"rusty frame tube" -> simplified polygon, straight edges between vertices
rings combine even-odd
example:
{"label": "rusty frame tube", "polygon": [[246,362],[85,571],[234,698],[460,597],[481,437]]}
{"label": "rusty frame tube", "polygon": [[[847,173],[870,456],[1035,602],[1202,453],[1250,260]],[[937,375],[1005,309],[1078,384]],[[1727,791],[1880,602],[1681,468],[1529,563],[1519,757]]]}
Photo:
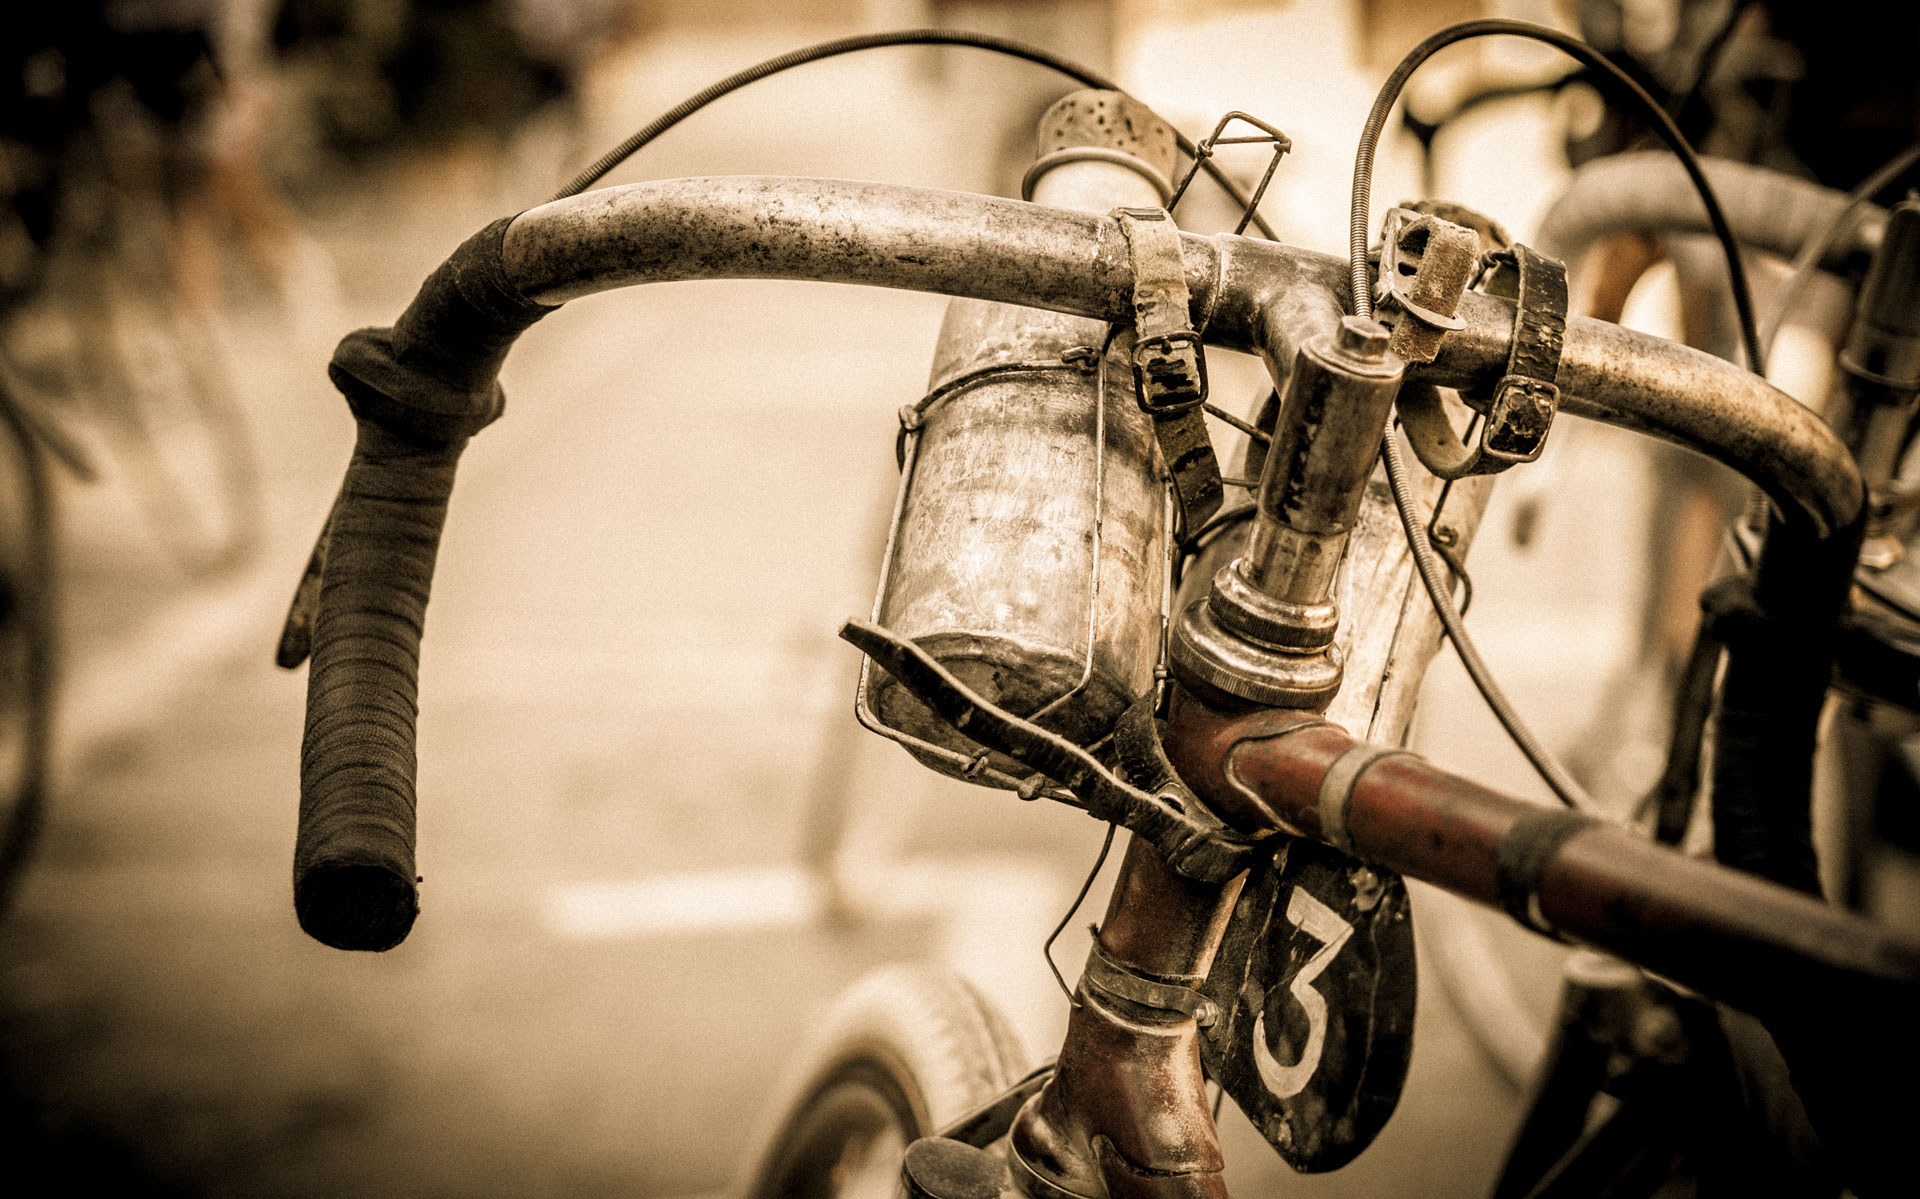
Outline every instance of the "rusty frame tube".
{"label": "rusty frame tube", "polygon": [[[807,279],[926,291],[1034,306],[1107,320],[1130,320],[1132,279],[1127,244],[1114,219],[972,194],[866,182],[750,176],[669,180],[598,190],[522,212],[504,235],[503,262],[509,279],[527,297],[550,305],[620,286],[675,280],[723,278]],[[1803,407],[1756,376],[1705,354],[1604,322],[1576,318],[1569,322],[1561,372],[1565,411],[1671,440],[1734,467],[1823,537],[1851,523],[1864,501],[1857,469],[1837,439]],[[1346,304],[1345,262],[1327,254],[1228,235],[1182,235],[1194,324],[1212,345],[1262,355],[1281,382],[1301,342],[1332,328]],[[1442,385],[1489,385],[1503,371],[1513,319],[1511,302],[1469,292],[1460,306],[1466,328],[1447,335],[1438,360],[1418,374]]]}
{"label": "rusty frame tube", "polygon": [[[1617,826],[1528,803],[1445,772],[1409,753],[1379,757],[1353,781],[1344,807],[1326,781],[1342,756],[1362,743],[1308,714],[1279,711],[1221,713],[1176,689],[1165,746],[1178,772],[1219,815],[1242,828],[1298,832],[1513,915],[1525,926],[1601,948],[1759,1017],[1779,1049],[1794,1087],[1848,1185],[1861,1194],[1906,1194],[1912,1183],[1908,1140],[1917,1106],[1903,1084],[1920,1066],[1920,1034],[1910,1018],[1920,995],[1920,941],[1744,871],[1690,858]],[[1557,823],[1560,835],[1540,837]]]}
{"label": "rusty frame tube", "polygon": [[[1027,1106],[1011,1130],[1014,1169],[1040,1174],[1040,1193],[1105,1194],[1110,1199],[1225,1199],[1224,1160],[1205,1091],[1197,1025],[1190,1016],[1143,1007],[1089,990],[1084,981],[1075,991],[1076,1004],[1052,1080]],[[1202,883],[1176,874],[1148,840],[1130,839],[1097,939],[1103,951],[1117,963],[1165,983],[1198,987],[1207,975],[1243,885],[1245,874],[1223,883]]]}
{"label": "rusty frame tube", "polygon": [[[1654,844],[1623,827],[1589,819],[1541,860],[1531,898],[1540,921],[1554,931],[1613,953],[1747,1010],[1767,1011],[1789,980],[1920,993],[1920,942],[1785,887]],[[1504,907],[1501,860],[1517,825],[1556,812],[1441,770],[1413,754],[1394,754],[1361,773],[1343,816],[1351,853],[1484,904]],[[1266,710],[1239,715],[1221,712],[1177,691],[1166,748],[1181,776],[1224,818],[1245,830],[1291,831],[1333,844],[1320,789],[1336,759],[1360,742],[1310,714]]]}

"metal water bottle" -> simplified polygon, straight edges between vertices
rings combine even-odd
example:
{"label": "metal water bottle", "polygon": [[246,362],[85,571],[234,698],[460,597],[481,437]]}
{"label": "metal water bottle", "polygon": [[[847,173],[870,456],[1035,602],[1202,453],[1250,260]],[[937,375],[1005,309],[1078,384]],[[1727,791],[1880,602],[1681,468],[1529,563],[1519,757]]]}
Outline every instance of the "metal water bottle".
{"label": "metal water bottle", "polygon": [[[903,480],[875,611],[877,622],[913,640],[987,700],[1084,745],[1105,735],[1124,709],[1152,687],[1161,652],[1168,527],[1166,491],[1151,419],[1136,401],[1129,361],[1105,322],[1010,305],[962,299],[952,301],[940,335],[926,400],[903,413]],[[1176,147],[1170,127],[1137,102],[1114,92],[1084,91],[1065,97],[1041,118],[1039,156],[1022,189],[1035,202],[1104,213],[1121,206],[1161,207],[1168,198]],[[873,666],[863,684],[861,716],[932,768],[988,785],[1017,786],[1029,770],[1002,755],[985,753]]]}

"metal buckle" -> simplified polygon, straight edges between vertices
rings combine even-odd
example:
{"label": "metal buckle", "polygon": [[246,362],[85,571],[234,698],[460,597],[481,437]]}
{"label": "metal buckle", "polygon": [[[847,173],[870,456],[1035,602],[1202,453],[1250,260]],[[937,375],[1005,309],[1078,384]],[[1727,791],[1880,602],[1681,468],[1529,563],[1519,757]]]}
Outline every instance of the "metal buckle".
{"label": "metal buckle", "polygon": [[1185,278],[1179,231],[1165,210],[1120,208],[1113,211],[1128,245],[1133,270],[1134,344],[1130,356],[1138,404],[1154,418],[1155,436],[1172,482],[1183,530],[1199,528],[1218,508],[1221,501],[1221,474],[1201,410],[1208,394],[1208,382],[1199,334],[1190,321],[1190,294]]}
{"label": "metal buckle", "polygon": [[1462,400],[1485,413],[1474,447],[1464,444],[1449,422],[1437,387],[1420,380],[1411,381],[1401,393],[1397,406],[1412,449],[1431,473],[1446,480],[1494,473],[1539,459],[1557,413],[1560,391],[1556,384],[1565,330],[1567,291],[1565,267],[1556,260],[1517,243],[1480,256],[1476,271],[1479,289],[1514,301],[1515,314],[1506,372],[1487,397],[1462,393]]}
{"label": "metal buckle", "polygon": [[1137,399],[1142,409],[1159,420],[1182,415],[1204,405],[1208,394],[1206,367],[1198,335],[1189,331],[1141,338],[1136,341],[1131,357]]}
{"label": "metal buckle", "polygon": [[1508,373],[1496,386],[1481,434],[1482,455],[1510,464],[1528,463],[1537,460],[1542,452],[1557,410],[1559,391],[1556,385],[1537,378]]}

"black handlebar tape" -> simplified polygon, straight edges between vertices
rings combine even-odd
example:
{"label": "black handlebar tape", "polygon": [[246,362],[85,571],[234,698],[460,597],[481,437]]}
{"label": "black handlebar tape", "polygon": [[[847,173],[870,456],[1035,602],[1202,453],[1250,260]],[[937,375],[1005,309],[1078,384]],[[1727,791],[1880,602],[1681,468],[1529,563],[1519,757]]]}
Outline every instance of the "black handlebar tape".
{"label": "black handlebar tape", "polygon": [[[419,910],[415,866],[415,732],[418,660],[433,567],[460,453],[469,437],[497,417],[505,406],[496,375],[516,337],[553,308],[527,300],[507,280],[500,254],[508,220],[500,220],[469,239],[430,276],[392,329],[361,329],[341,341],[328,370],[359,422],[357,446],[314,562],[320,579],[296,597],[290,627],[312,613],[311,658],[294,865],[295,909],[302,927],[321,942],[341,949],[386,950],[404,940]],[[302,646],[282,640],[282,660],[297,663]]]}
{"label": "black handlebar tape", "polygon": [[1813,895],[1821,894],[1810,813],[1814,753],[1832,672],[1841,614],[1845,613],[1865,516],[1827,538],[1819,538],[1803,524],[1774,518],[1752,578],[1717,586],[1703,597],[1703,610],[1727,648],[1716,718],[1711,810],[1717,860]]}
{"label": "black handlebar tape", "polygon": [[357,445],[334,513],[313,644],[301,765],[301,794],[294,863],[295,908],[302,927],[321,942],[341,949],[386,950],[408,934],[418,910],[415,865],[415,732],[419,651],[434,562],[462,443],[432,444],[411,441],[361,420]]}
{"label": "black handlebar tape", "polygon": [[502,414],[505,400],[496,376],[515,338],[555,308],[526,299],[508,280],[502,261],[502,241],[512,218],[504,218],[469,238],[426,280],[407,309],[390,329],[364,328],[346,336],[335,351],[328,373],[357,416],[422,441],[462,442]]}

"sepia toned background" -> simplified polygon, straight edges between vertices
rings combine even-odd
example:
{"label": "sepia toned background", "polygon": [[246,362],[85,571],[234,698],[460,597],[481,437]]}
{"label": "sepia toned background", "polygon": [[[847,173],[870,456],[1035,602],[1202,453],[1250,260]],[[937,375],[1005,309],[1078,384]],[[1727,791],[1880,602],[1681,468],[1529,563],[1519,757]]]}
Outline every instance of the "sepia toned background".
{"label": "sepia toned background", "polygon": [[[421,676],[420,821],[423,916],[409,941],[386,955],[343,955],[305,938],[293,920],[289,881],[304,677],[272,666],[277,629],[351,447],[352,422],[324,376],[331,347],[350,328],[391,322],[432,267],[485,222],[539,204],[586,162],[688,93],[758,59],[846,32],[940,24],[1027,39],[1109,72],[1191,136],[1242,108],[1292,136],[1264,211],[1285,240],[1343,254],[1352,153],[1375,87],[1408,46],[1452,20],[1502,14],[1575,29],[1574,7],[1541,0],[810,0],[539,0],[390,4],[376,0],[152,0],[44,17],[59,45],[119,47],[83,97],[90,131],[46,239],[16,222],[0,230],[1,383],[70,438],[97,469],[91,483],[57,469],[61,661],[52,792],[44,832],[0,929],[0,1132],[14,1168],[122,1194],[237,1196],[684,1196],[721,1194],[738,1181],[796,1053],[838,989],[885,961],[937,960],[959,969],[1006,1011],[1036,1060],[1056,1046],[1068,1010],[1040,952],[1097,851],[1103,829],[1080,814],[938,779],[851,721],[855,652],[833,638],[841,619],[868,610],[893,488],[895,411],[922,395],[942,299],[822,285],[709,282],[657,286],[570,303],[527,336],[504,370],[508,414],[467,453],[441,556]],[[1642,659],[1650,460],[1626,438],[1572,428],[1498,492],[1474,555],[1474,626],[1503,681],[1548,740],[1626,797],[1658,768],[1658,712],[1632,699]],[[880,51],[810,66],[721,101],[649,147],[609,182],[703,174],[817,174],[1016,194],[1038,113],[1067,87],[1039,70],[960,49]],[[1337,1175],[1295,1178],[1229,1104],[1222,1131],[1238,1194],[1484,1195],[1503,1157],[1549,1017],[1560,949],[1416,887],[1423,974],[1413,1076],[1376,1148]],[[1568,127],[1594,119],[1577,94],[1488,104],[1437,143],[1430,189],[1492,213],[1523,238],[1565,176]],[[1442,763],[1523,794],[1544,795],[1445,654],[1423,697],[1414,744]],[[1559,69],[1538,47],[1485,43],[1438,59],[1413,95]],[[26,60],[20,111],[80,91],[79,54]],[[1424,189],[1416,145],[1396,134],[1382,148],[1375,207]],[[1245,412],[1265,394],[1257,363],[1216,355],[1216,397]],[[1103,880],[1053,950],[1071,982],[1105,898]],[[1671,277],[1654,274],[1629,309],[1643,327],[1675,332]],[[135,84],[167,53],[181,111],[157,112]],[[1670,4],[1628,4],[1626,37],[1671,38]],[[1197,189],[1182,224],[1212,232],[1238,215]],[[1265,165],[1251,149],[1222,159],[1247,180]],[[15,135],[13,186],[34,160]]]}

